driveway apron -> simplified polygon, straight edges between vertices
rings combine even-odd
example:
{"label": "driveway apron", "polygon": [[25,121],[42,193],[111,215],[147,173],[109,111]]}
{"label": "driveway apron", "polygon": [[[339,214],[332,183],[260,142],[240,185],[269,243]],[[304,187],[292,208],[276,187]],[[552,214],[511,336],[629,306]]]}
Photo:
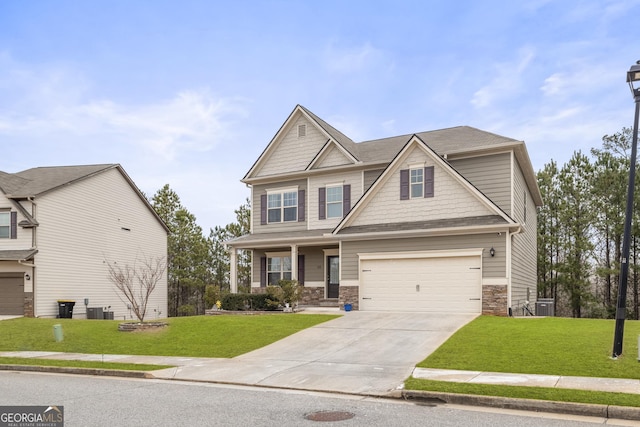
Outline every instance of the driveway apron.
{"label": "driveway apron", "polygon": [[404,380],[411,375],[413,368],[451,336],[458,329],[476,317],[472,314],[373,312],[354,311],[346,313],[340,318],[306,329],[268,346],[232,359],[217,359],[153,372],[154,376],[162,378],[209,381],[297,389],[378,395],[385,395],[401,387]]}

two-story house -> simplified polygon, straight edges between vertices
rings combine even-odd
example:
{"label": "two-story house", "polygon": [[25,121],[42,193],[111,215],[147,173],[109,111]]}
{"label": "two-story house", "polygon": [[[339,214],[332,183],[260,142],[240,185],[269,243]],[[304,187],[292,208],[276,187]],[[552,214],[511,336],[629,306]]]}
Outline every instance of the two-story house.
{"label": "two-story house", "polygon": [[[0,172],[0,315],[18,315],[44,317],[55,317],[60,314],[58,300],[75,301],[73,317],[84,318],[89,308],[106,308],[117,319],[132,319],[132,312],[109,279],[108,264],[134,267],[146,261],[162,258],[166,263],[168,229],[122,167],[116,164],[82,166],[40,167],[16,173]],[[158,316],[167,317],[167,281],[165,272],[148,302],[149,319]]]}
{"label": "two-story house", "polygon": [[267,285],[282,279],[296,279],[304,286],[302,305],[318,305],[333,301],[338,305],[349,303],[356,309],[477,313],[507,315],[510,308],[519,309],[527,300],[536,301],[536,207],[543,203],[524,142],[464,126],[356,143],[302,106],[297,106],[242,180],[251,188],[252,214],[250,234],[228,242],[232,259],[232,291],[236,289],[235,254],[237,249],[252,250],[252,292],[262,292]]}

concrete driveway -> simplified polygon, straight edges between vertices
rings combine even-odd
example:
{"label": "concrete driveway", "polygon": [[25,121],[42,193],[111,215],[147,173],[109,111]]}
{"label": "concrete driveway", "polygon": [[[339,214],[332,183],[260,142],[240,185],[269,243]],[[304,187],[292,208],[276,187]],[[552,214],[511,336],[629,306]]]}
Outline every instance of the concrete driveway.
{"label": "concrete driveway", "polygon": [[346,313],[341,317],[297,333],[268,346],[232,359],[217,359],[153,372],[154,376],[162,378],[209,381],[321,391],[327,391],[376,395],[385,395],[399,388],[405,379],[410,376],[415,365],[431,353],[458,329],[476,317],[475,315],[421,313],[365,312],[356,311]]}

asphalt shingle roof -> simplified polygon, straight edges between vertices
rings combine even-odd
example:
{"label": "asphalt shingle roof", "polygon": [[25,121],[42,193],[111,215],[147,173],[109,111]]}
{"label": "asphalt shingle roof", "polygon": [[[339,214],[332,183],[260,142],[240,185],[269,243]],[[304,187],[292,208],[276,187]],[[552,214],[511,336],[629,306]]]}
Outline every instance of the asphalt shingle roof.
{"label": "asphalt shingle roof", "polygon": [[0,171],[0,187],[6,195],[16,198],[35,196],[49,191],[111,168],[119,166],[115,164],[101,164],[99,165],[65,166],[49,167],[39,167],[30,169],[13,174],[6,173]]}

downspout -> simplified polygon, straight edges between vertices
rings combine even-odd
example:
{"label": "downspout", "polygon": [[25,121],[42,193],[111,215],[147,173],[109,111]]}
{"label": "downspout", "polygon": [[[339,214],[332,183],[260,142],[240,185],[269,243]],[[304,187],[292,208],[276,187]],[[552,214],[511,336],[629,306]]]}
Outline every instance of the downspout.
{"label": "downspout", "polygon": [[508,296],[507,305],[508,307],[512,307],[512,236],[522,233],[522,226],[519,225],[517,229],[513,232],[509,231],[506,234],[507,261],[507,279],[508,287],[507,298]]}

